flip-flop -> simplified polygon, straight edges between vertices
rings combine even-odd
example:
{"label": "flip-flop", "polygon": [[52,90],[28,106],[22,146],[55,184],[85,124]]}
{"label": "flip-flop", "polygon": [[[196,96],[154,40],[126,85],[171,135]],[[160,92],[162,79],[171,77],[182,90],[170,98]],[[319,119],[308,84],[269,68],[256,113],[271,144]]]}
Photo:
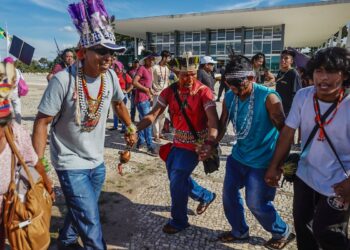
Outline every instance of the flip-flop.
{"label": "flip-flop", "polygon": [[296,236],[295,235],[294,233],[290,233],[288,237],[286,238],[277,239],[273,239],[273,238],[267,241],[264,245],[267,248],[271,250],[278,250],[282,249],[289,243],[294,240]]}
{"label": "flip-flop", "polygon": [[216,199],[216,195],[217,194],[213,193],[213,199],[209,202],[206,203],[202,202],[197,206],[196,213],[199,215],[203,214],[207,209],[212,202]]}

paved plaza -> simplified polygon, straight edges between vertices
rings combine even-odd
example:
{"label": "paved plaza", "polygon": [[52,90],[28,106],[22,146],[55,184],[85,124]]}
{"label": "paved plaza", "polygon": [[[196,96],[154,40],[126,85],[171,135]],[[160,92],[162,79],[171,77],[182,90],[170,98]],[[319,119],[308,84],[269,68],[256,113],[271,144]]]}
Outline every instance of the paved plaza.
{"label": "paved plaza", "polygon": [[[217,198],[203,215],[196,215],[195,211],[198,203],[190,199],[189,204],[189,220],[191,227],[175,235],[166,235],[160,230],[170,217],[170,203],[169,184],[164,164],[161,159],[152,157],[143,152],[133,151],[131,161],[123,168],[123,176],[118,175],[116,168],[118,161],[118,151],[124,148],[122,134],[116,131],[106,131],[105,157],[107,168],[107,177],[100,200],[101,214],[101,221],[103,225],[103,233],[109,249],[265,249],[262,244],[271,237],[259,224],[250,212],[246,211],[246,216],[250,229],[250,240],[233,244],[225,244],[215,241],[218,234],[231,229],[224,215],[222,201],[222,192],[225,169],[226,159],[231,147],[229,143],[232,138],[232,129],[230,124],[228,135],[226,135],[221,146],[222,151],[221,164],[220,170],[206,177],[201,164],[196,169],[193,176],[200,184],[217,194]],[[26,78],[30,84],[30,90],[28,95],[22,99],[23,115],[23,125],[32,132],[33,122],[40,99],[46,86],[44,75],[27,75]],[[59,227],[63,224],[63,214],[66,212],[63,199],[56,176],[53,170],[49,173],[54,180],[58,196],[53,211],[51,230],[52,236],[52,243],[50,249],[56,249],[55,241]],[[283,188],[278,190],[275,201],[276,208],[284,219],[292,226],[292,185],[286,183]],[[295,241],[284,249],[296,249]],[[108,119],[107,127],[112,127],[112,119]],[[219,112],[220,113],[222,103],[217,103]]]}

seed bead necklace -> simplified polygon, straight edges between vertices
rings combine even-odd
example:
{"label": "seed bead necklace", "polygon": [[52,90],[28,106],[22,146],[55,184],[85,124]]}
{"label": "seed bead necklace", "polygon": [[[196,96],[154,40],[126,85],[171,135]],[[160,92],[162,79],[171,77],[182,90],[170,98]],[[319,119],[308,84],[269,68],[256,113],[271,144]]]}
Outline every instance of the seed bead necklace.
{"label": "seed bead necklace", "polygon": [[83,120],[81,126],[81,130],[86,132],[90,132],[96,127],[98,123],[103,109],[106,96],[106,78],[105,74],[101,74],[101,81],[99,91],[96,99],[92,98],[89,93],[85,77],[81,67],[78,70],[78,88],[79,102],[83,116]]}
{"label": "seed bead necklace", "polygon": [[248,112],[244,119],[244,120],[239,131],[237,127],[238,113],[238,101],[239,97],[236,95],[231,103],[229,110],[229,116],[232,109],[233,103],[235,103],[233,116],[232,123],[235,131],[234,140],[242,140],[246,138],[250,131],[254,114],[254,98],[255,100],[254,91],[254,85],[253,85],[251,94],[250,95],[249,99]]}

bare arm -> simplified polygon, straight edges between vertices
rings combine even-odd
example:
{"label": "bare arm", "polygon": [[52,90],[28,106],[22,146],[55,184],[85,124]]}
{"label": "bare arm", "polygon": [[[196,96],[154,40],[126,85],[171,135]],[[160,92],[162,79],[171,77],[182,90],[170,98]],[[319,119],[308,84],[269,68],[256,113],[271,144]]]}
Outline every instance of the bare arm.
{"label": "bare arm", "polygon": [[227,129],[227,124],[229,117],[228,111],[224,99],[222,107],[222,111],[221,116],[219,122],[219,132],[217,138],[217,142],[221,141],[225,134]]}
{"label": "bare arm", "polygon": [[206,109],[206,115],[208,119],[208,130],[209,128],[208,135],[208,140],[211,141],[216,142],[216,137],[217,139],[218,133],[219,121],[217,111],[215,106],[214,106]]}
{"label": "bare arm", "polygon": [[149,92],[149,88],[147,88],[139,83],[139,81],[141,77],[138,75],[137,74],[134,78],[132,83],[135,88],[140,90],[146,93],[147,95]]}
{"label": "bare arm", "polygon": [[166,107],[163,106],[158,103],[157,103],[155,107],[137,124],[137,130],[139,131],[144,129],[151,125],[157,117],[165,111]]}
{"label": "bare arm", "polygon": [[287,126],[284,126],[280,133],[272,160],[265,175],[265,180],[267,184],[271,186],[276,187],[278,186],[278,182],[281,177],[281,166],[283,162],[286,158],[290,150],[291,144],[292,144],[294,139],[295,129],[291,128]]}
{"label": "bare arm", "polygon": [[279,98],[274,94],[270,94],[267,98],[266,103],[266,107],[269,114],[269,116],[274,126],[279,130],[280,130],[283,128],[285,120],[285,117],[282,104]]}
{"label": "bare arm", "polygon": [[52,121],[54,117],[52,116],[48,116],[44,114],[39,112],[36,117],[36,118],[34,122],[33,132],[32,141],[34,149],[40,159],[44,157],[47,139],[47,130],[48,126]]}
{"label": "bare arm", "polygon": [[46,78],[48,82],[49,81],[51,80],[51,79],[54,75],[55,74],[49,73]]}
{"label": "bare arm", "polygon": [[122,121],[126,126],[130,126],[132,122],[128,111],[126,106],[123,101],[114,101],[113,104],[113,109],[115,113]]}
{"label": "bare arm", "polygon": [[264,72],[265,74],[265,82],[270,83],[271,83],[275,82],[275,78],[273,74],[268,70]]}

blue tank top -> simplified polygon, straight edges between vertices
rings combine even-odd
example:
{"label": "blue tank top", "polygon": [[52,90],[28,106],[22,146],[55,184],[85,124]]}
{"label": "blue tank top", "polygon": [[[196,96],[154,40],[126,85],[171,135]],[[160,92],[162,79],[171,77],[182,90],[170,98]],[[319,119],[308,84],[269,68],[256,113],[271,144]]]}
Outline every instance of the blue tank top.
{"label": "blue tank top", "polygon": [[[232,152],[232,157],[244,165],[254,168],[267,168],[273,155],[279,134],[278,131],[272,123],[269,116],[265,103],[268,96],[272,93],[279,97],[277,92],[266,87],[253,83],[254,93],[253,117],[251,127],[247,135],[244,139],[238,139],[236,144],[233,145]],[[237,117],[235,122],[237,127],[237,131],[240,131],[246,117],[248,115],[249,97],[242,101],[230,90],[225,95],[225,103],[229,113],[229,118],[232,123],[234,118],[235,108],[235,98],[238,98],[238,104]]]}

